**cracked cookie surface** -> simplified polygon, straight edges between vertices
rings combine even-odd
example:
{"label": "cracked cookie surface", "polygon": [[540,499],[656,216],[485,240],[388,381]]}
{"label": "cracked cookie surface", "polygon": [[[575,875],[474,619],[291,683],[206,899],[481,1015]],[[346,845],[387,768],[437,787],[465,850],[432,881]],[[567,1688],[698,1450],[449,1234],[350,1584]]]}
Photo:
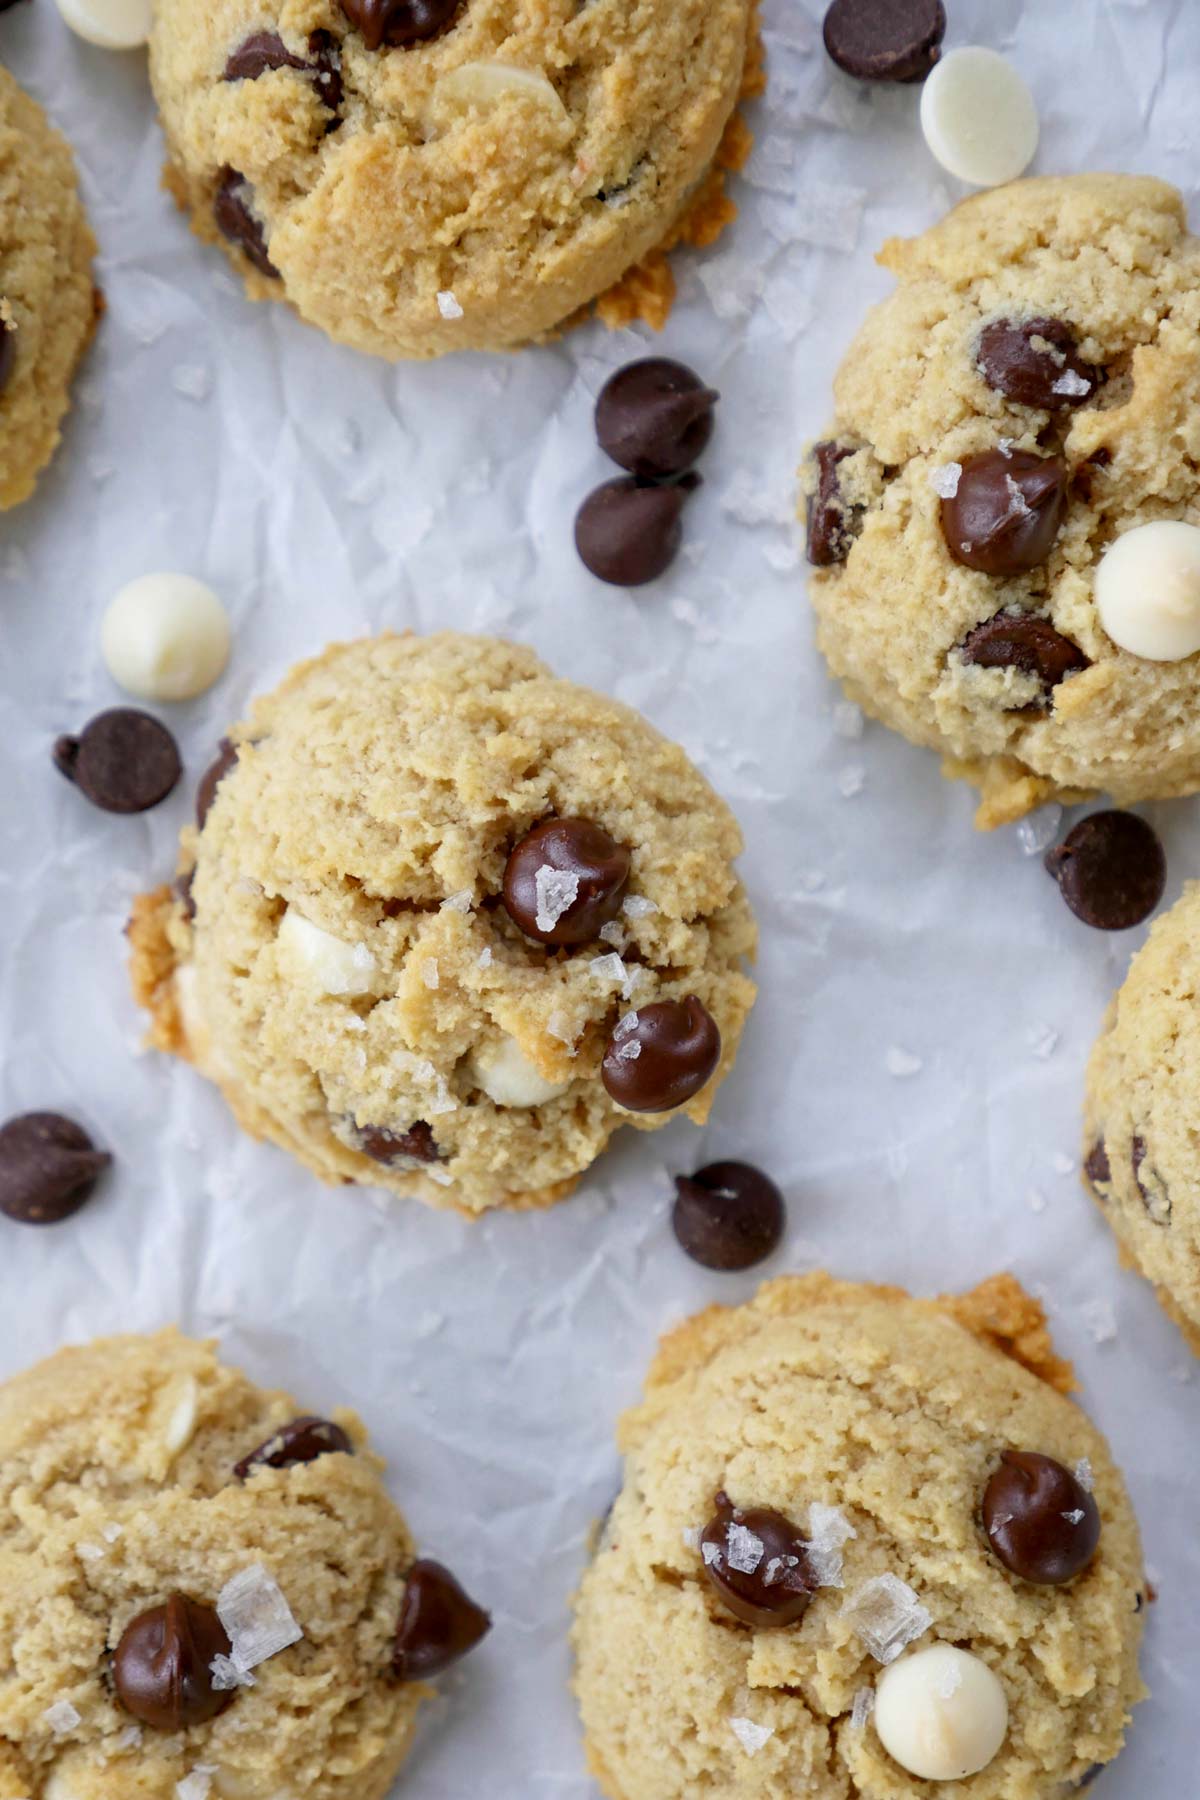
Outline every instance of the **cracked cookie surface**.
{"label": "cracked cookie surface", "polygon": [[[810,511],[811,590],[821,650],[855,701],[911,741],[941,751],[946,771],[981,788],[980,825],[1003,824],[1050,798],[1107,790],[1121,803],[1190,793],[1200,787],[1199,658],[1153,663],[1118,649],[1100,626],[1094,599],[1096,564],[1117,535],[1154,520],[1200,520],[1200,240],[1189,235],[1181,195],[1151,178],[1096,174],[1024,181],[973,197],[919,239],[886,243],[879,260],[898,276],[899,289],[870,314],[836,376],[836,422],[803,473]],[[971,462],[987,455],[1001,490],[1008,458],[1010,517],[990,501],[998,535],[973,541],[990,471]]]}
{"label": "cracked cookie surface", "polygon": [[[1088,1774],[1117,1755],[1131,1708],[1142,1692],[1136,1668],[1143,1575],[1137,1525],[1103,1437],[1061,1391],[1071,1372],[1053,1356],[1040,1307],[1004,1275],[967,1294],[920,1302],[895,1289],[851,1285],[816,1275],[770,1281],[748,1306],[710,1308],[665,1337],[650,1371],[644,1399],[619,1424],[625,1480],[581,1587],[575,1628],[576,1680],[591,1768],[610,1800],[681,1800],[703,1791],[738,1800],[910,1800],[932,1790],[890,1761],[869,1721],[855,1723],[855,1697],[871,1689],[882,1667],[855,1632],[851,1606],[866,1583],[890,1575],[909,1585],[930,1617],[916,1643],[953,1642],[985,1661],[1005,1687],[1009,1733],[994,1762],[951,1790],[965,1800],[1066,1800]],[[804,1526],[811,1507],[838,1509],[842,1586],[819,1585],[798,1623],[750,1629],[727,1611],[704,1572],[699,1536],[722,1489],[735,1507],[777,1509]],[[1092,1564],[1066,1587],[1033,1586],[1002,1567],[980,1529],[980,1497],[1003,1450],[1029,1446],[1070,1466],[1087,1464],[1103,1524]]]}

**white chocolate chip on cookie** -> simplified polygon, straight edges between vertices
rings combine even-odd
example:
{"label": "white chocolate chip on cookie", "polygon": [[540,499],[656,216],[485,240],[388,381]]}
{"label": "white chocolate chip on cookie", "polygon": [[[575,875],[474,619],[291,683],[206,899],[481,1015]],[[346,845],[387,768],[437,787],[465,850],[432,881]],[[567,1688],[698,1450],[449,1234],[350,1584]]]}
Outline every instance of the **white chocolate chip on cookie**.
{"label": "white chocolate chip on cookie", "polygon": [[1008,1730],[1008,1706],[1003,1687],[993,1671],[979,1657],[943,1642],[908,1654],[885,1671],[876,1685],[875,1728],[886,1751],[902,1768],[921,1779],[937,1781],[960,1780],[975,1774],[990,1765],[1003,1743]]}
{"label": "white chocolate chip on cookie", "polygon": [[279,957],[284,967],[330,995],[351,997],[370,992],[376,969],[375,960],[365,945],[348,943],[314,924],[294,909],[289,909],[280,923],[277,939]]}
{"label": "white chocolate chip on cookie", "polygon": [[495,1050],[477,1052],[471,1059],[471,1072],[480,1087],[496,1105],[504,1107],[532,1107],[544,1104],[564,1093],[569,1083],[548,1081],[525,1054],[516,1040],[506,1036]]}
{"label": "white chocolate chip on cookie", "polygon": [[564,122],[569,122],[569,115],[553,84],[541,73],[492,60],[479,60],[463,64],[450,71],[438,81],[431,97],[431,115],[436,122],[444,122],[477,108],[489,108],[509,100],[525,100],[533,103]]}
{"label": "white chocolate chip on cookie", "polygon": [[130,50],[144,45],[149,37],[151,21],[151,0],[57,0],[59,10],[65,22],[74,34],[99,47],[111,50]]}
{"label": "white chocolate chip on cookie", "polygon": [[1095,601],[1103,629],[1120,648],[1148,660],[1170,662],[1182,660],[1200,650],[1200,527],[1182,521],[1160,520],[1134,528],[1118,537],[1103,555],[1095,578]]}

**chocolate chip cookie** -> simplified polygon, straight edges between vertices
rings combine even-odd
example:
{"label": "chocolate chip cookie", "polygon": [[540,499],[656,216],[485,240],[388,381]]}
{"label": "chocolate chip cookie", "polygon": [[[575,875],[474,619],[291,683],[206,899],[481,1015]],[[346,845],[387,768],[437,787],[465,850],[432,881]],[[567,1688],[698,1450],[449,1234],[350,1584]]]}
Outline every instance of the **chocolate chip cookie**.
{"label": "chocolate chip cookie", "polygon": [[622,1122],[653,1129],[679,1110],[700,1122],[732,1060],[755,990],[742,969],[756,942],[752,915],[733,865],[742,843],[734,818],[683,754],[628,708],[552,676],[529,651],[493,640],[451,634],[384,637],[335,647],[295,671],[234,730],[200,785],[197,826],[184,835],[180,884],[141,899],[131,925],[135,990],[154,1015],[154,1041],[191,1059],[220,1086],[246,1129],[284,1145],[326,1180],[362,1182],[475,1213],[496,1205],[547,1204],[566,1195]]}
{"label": "chocolate chip cookie", "polygon": [[456,349],[510,347],[551,332],[605,293],[600,314],[615,324],[641,314],[661,326],[674,288],[660,248],[680,239],[711,242],[735,210],[723,193],[723,169],[744,161],[750,139],[734,110],[740,93],[761,86],[753,0],[589,0],[517,0],[234,0],[214,10],[162,0],[151,39],[151,73],[169,145],[168,184],[201,236],[225,246],[254,298],[283,298],[336,340],[391,359],[432,357]]}
{"label": "chocolate chip cookie", "polygon": [[[867,319],[836,377],[837,418],[805,464],[811,592],[823,654],[856,701],[912,741],[941,751],[945,770],[981,788],[980,826],[1005,823],[1045,800],[1107,790],[1122,803],[1185,794],[1200,788],[1200,658],[1183,645],[1141,656],[1119,646],[1127,606],[1098,607],[1095,578],[1113,542],[1152,522],[1200,523],[1200,241],[1189,235],[1181,195],[1151,178],[1095,175],[1022,181],[968,200],[920,239],[888,242],[879,258],[901,284]],[[1170,554],[1186,562],[1190,541]]]}
{"label": "chocolate chip cookie", "polygon": [[1137,1668],[1144,1580],[1136,1521],[1103,1437],[1065,1396],[1072,1372],[1053,1355],[1041,1309],[1006,1275],[961,1296],[918,1302],[896,1289],[847,1285],[822,1274],[767,1283],[749,1306],[709,1309],[667,1336],[650,1370],[645,1398],[619,1426],[626,1478],[580,1589],[575,1629],[576,1681],[591,1769],[610,1800],[689,1800],[701,1791],[743,1800],[779,1800],[802,1793],[816,1800],[902,1800],[931,1792],[925,1781],[959,1780],[977,1800],[1064,1800],[1119,1752],[1131,1709],[1142,1693]]}

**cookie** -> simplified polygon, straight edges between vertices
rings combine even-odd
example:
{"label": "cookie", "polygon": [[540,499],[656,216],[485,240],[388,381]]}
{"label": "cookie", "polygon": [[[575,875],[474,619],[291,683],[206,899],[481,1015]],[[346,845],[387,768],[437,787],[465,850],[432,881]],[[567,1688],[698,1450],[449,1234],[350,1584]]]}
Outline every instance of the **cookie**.
{"label": "cookie", "polygon": [[200,788],[201,829],[184,834],[181,887],[142,897],[131,923],[135,991],[154,1016],[153,1042],[187,1056],[219,1084],[243,1126],[286,1147],[326,1181],[357,1181],[474,1213],[499,1205],[543,1205],[564,1197],[622,1122],[653,1130],[680,1108],[699,1123],[733,1057],[755,990],[741,968],[756,943],[751,911],[732,864],[742,845],[735,819],[683,754],[628,708],[551,675],[530,651],[494,640],[451,634],[383,637],[337,646],[294,670],[239,728]]}
{"label": "cookie", "polygon": [[1065,1800],[1119,1752],[1130,1711],[1142,1692],[1136,1666],[1144,1588],[1138,1532],[1122,1480],[1099,1433],[1065,1394],[1072,1372],[1054,1356],[1041,1308],[1007,1275],[962,1296],[916,1301],[897,1289],[852,1285],[818,1274],[768,1282],[748,1306],[710,1308],[666,1336],[651,1367],[643,1402],[624,1417],[617,1434],[626,1476],[579,1592],[575,1627],[576,1685],[591,1769],[609,1800],[686,1800],[703,1791],[737,1800],[904,1800],[931,1792],[911,1764],[970,1800]]}
{"label": "cookie", "polygon": [[5,1580],[0,1605],[0,1797],[48,1800],[256,1800],[302,1794],[309,1800],[382,1800],[410,1746],[418,1708],[430,1690],[410,1677],[413,1603],[436,1565],[415,1560],[410,1532],[382,1485],[382,1465],[352,1412],[324,1420],[303,1415],[288,1394],[260,1390],[241,1372],[220,1364],[212,1347],[167,1330],[154,1335],[116,1337],[63,1351],[0,1387],[0,1472]]}
{"label": "cookie", "polygon": [[455,349],[508,348],[552,332],[602,295],[601,315],[615,325],[641,315],[661,327],[674,290],[661,249],[681,239],[709,243],[735,211],[723,194],[723,170],[744,162],[750,140],[734,111],[740,93],[762,87],[753,0],[653,0],[632,9],[622,0],[518,0],[230,0],[200,11],[181,0],[161,0],[151,38],[151,73],[168,143],[167,184],[202,238],[224,245],[254,298],[281,298],[336,340],[390,359],[433,357]]}
{"label": "cookie", "polygon": [[1196,1151],[1200,1056],[1200,1009],[1195,1001],[1200,972],[1200,884],[1191,883],[1175,905],[1154,926],[1111,1005],[1088,1067],[1083,1160],[1083,1181],[1117,1237],[1124,1258],[1154,1284],[1160,1300],[1200,1354],[1200,1171]]}
{"label": "cookie", "polygon": [[1106,790],[1122,803],[1187,794],[1200,788],[1199,659],[1153,660],[1121,648],[1103,627],[1095,589],[1099,562],[1114,541],[1149,522],[1200,523],[1200,240],[1188,235],[1182,196],[1154,179],[1100,174],[1023,181],[968,199],[922,238],[886,243],[879,260],[899,278],[898,290],[870,314],[836,375],[836,419],[805,465],[812,594],[820,648],[850,695],[883,723],[941,754],[946,773],[973,781],[982,792],[977,823],[987,828],[1016,818],[1042,802]]}
{"label": "cookie", "polygon": [[73,375],[94,330],[101,303],[91,275],[96,246],[80,197],[72,152],[36,103],[0,65],[0,511],[27,500],[59,443]]}

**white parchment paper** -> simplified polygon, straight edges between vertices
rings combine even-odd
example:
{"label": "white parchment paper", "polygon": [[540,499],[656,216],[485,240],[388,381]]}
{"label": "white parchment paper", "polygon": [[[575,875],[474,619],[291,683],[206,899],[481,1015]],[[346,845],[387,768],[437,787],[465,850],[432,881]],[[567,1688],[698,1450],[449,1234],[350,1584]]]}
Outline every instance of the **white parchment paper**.
{"label": "white parchment paper", "polygon": [[[430,1710],[402,1791],[429,1800],[583,1800],[590,1795],[568,1690],[567,1609],[591,1525],[619,1483],[611,1432],[663,1327],[710,1300],[749,1295],[755,1278],[719,1278],[690,1265],[669,1236],[670,1173],[738,1154],[771,1168],[790,1198],[790,1236],[767,1272],[818,1265],[933,1292],[1010,1267],[1038,1291],[1130,1478],[1160,1599],[1150,1618],[1145,1669],[1154,1691],[1103,1794],[1177,1800],[1195,1792],[1200,1394],[1193,1363],[1143,1283],[1118,1269],[1112,1243],[1077,1184],[1077,1142],[1083,1059],[1140,933],[1105,938],[1074,921],[1014,830],[975,836],[970,791],[942,783],[934,760],[871,725],[858,737],[813,649],[793,502],[798,448],[827,421],[831,376],[867,302],[888,290],[872,252],[888,233],[920,231],[960,195],[923,149],[914,90],[867,92],[832,71],[819,45],[819,0],[766,0],[771,82],[735,228],[713,254],[680,261],[681,300],[662,343],[723,389],[719,428],[689,517],[686,553],[664,582],[633,596],[600,586],[580,568],[570,536],[577,501],[611,472],[593,442],[591,405],[606,372],[646,349],[649,334],[583,329],[555,349],[391,369],[329,344],[282,308],[247,305],[219,253],[198,246],[157,185],[162,152],[141,55],[108,56],[67,35],[50,0],[33,0],[0,18],[0,54],[73,138],[98,239],[109,312],[81,379],[64,449],[32,502],[0,522],[0,1113],[54,1106],[81,1117],[118,1160],[100,1200],[57,1231],[4,1230],[0,1376],[70,1340],[178,1319],[316,1410],[348,1402],[367,1417],[417,1535],[495,1609],[496,1631]],[[533,643],[561,673],[617,693],[686,745],[739,812],[749,842],[743,866],[762,921],[761,996],[737,1069],[703,1135],[684,1123],[617,1146],[565,1207],[477,1223],[322,1187],[280,1153],[240,1136],[217,1096],[186,1068],[138,1051],[141,1026],[127,992],[121,931],[132,894],[168,874],[195,778],[247,698],[328,640],[394,626],[495,630]],[[1034,85],[1044,119],[1040,171],[1106,167],[1167,175],[1197,198],[1200,11],[1180,0],[951,0],[951,41],[1007,49]],[[155,567],[186,570],[215,584],[236,620],[235,658],[214,693],[166,713],[189,763],[187,789],[144,818],[112,819],[91,809],[49,767],[50,740],[119,698],[99,659],[98,620],[116,586]],[[1154,809],[1170,853],[1171,897],[1200,867],[1197,803]]]}

